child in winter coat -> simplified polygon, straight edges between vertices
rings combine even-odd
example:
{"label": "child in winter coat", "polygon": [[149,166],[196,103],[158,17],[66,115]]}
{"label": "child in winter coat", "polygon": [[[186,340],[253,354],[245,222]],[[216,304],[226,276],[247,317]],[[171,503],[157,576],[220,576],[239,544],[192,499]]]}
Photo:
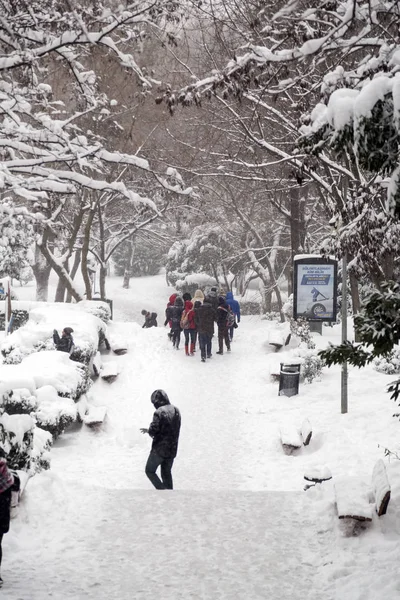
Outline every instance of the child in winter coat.
{"label": "child in winter coat", "polygon": [[[194,354],[197,334],[195,320],[195,315],[192,302],[187,300],[185,303],[185,308],[182,314],[181,321],[181,326],[183,330],[185,338],[185,352],[186,356],[193,356]],[[190,354],[189,351],[189,340],[190,342]]]}

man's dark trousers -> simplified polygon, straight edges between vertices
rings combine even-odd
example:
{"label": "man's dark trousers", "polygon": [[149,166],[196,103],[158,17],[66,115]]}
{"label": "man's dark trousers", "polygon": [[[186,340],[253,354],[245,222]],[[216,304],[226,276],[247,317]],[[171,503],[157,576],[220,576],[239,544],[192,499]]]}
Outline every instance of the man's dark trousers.
{"label": "man's dark trousers", "polygon": [[[167,489],[173,489],[173,483],[171,470],[174,462],[174,458],[164,458],[160,456],[155,452],[151,451],[148,458],[145,469],[146,474],[156,489],[160,490]],[[161,465],[161,481],[156,473],[156,469]]]}

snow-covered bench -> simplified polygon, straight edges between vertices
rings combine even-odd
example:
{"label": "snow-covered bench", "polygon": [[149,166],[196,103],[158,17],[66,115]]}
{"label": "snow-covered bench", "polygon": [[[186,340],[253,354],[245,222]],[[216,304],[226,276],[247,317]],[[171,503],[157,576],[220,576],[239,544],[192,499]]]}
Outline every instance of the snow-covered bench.
{"label": "snow-covered bench", "polygon": [[288,423],[282,424],[280,428],[280,437],[282,446],[286,454],[292,454],[296,450],[310,443],[312,435],[312,428],[308,419],[304,419],[300,428],[296,427],[294,424]]}
{"label": "snow-covered bench", "polygon": [[304,475],[304,479],[311,483],[305,484],[304,491],[314,486],[318,483],[322,483],[325,481],[332,479],[332,475],[330,469],[326,465],[320,466],[321,465],[316,466],[314,465],[308,467]]}
{"label": "snow-covered bench", "polygon": [[334,482],[337,510],[339,519],[354,519],[358,521],[371,521],[373,513],[371,501],[373,499],[375,506],[376,513],[380,516],[386,514],[387,508],[390,500],[391,490],[387,475],[385,464],[382,459],[379,459],[374,467],[372,475],[372,481],[369,483],[361,478],[349,476],[342,476],[335,478]]}
{"label": "snow-covered bench", "polygon": [[115,361],[111,361],[106,363],[102,366],[100,373],[101,378],[109,383],[113,382],[117,377],[120,371],[119,367],[118,366]]}
{"label": "snow-covered bench", "polygon": [[285,328],[283,329],[275,329],[269,332],[268,341],[270,346],[272,346],[275,352],[279,351],[282,347],[288,345],[290,341],[291,337],[290,328]]}
{"label": "snow-covered bench", "polygon": [[97,426],[102,424],[105,418],[107,410],[106,406],[89,406],[88,412],[83,416],[83,421],[87,426],[92,427]]}
{"label": "snow-covered bench", "polygon": [[127,353],[128,349],[128,344],[127,340],[120,336],[118,336],[112,335],[109,340],[112,351],[117,355],[123,355]]}
{"label": "snow-covered bench", "polygon": [[[90,403],[86,395],[82,395],[82,396],[77,403],[78,416],[81,422],[90,427],[98,426],[98,425],[102,424],[106,416],[107,410],[105,406],[97,406]],[[92,400],[92,396],[89,394],[89,399]]]}

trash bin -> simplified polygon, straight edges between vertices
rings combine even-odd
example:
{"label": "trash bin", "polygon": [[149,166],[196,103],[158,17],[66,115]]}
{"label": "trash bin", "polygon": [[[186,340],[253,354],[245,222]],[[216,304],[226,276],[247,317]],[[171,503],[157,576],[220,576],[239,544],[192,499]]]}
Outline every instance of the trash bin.
{"label": "trash bin", "polygon": [[299,390],[300,372],[300,364],[287,364],[281,363],[280,366],[279,391],[279,396],[284,395],[289,397],[298,394]]}

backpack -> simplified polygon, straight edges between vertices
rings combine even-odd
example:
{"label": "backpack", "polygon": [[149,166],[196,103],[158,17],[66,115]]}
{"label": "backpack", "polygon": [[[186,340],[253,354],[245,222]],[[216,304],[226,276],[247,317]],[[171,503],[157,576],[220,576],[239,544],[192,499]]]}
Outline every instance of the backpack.
{"label": "backpack", "polygon": [[180,322],[180,327],[183,329],[188,329],[190,324],[189,322],[188,315],[188,314],[185,310],[182,314],[182,316]]}
{"label": "backpack", "polygon": [[231,308],[232,307],[229,307],[227,312],[226,325],[229,328],[233,327],[235,323],[235,316]]}

